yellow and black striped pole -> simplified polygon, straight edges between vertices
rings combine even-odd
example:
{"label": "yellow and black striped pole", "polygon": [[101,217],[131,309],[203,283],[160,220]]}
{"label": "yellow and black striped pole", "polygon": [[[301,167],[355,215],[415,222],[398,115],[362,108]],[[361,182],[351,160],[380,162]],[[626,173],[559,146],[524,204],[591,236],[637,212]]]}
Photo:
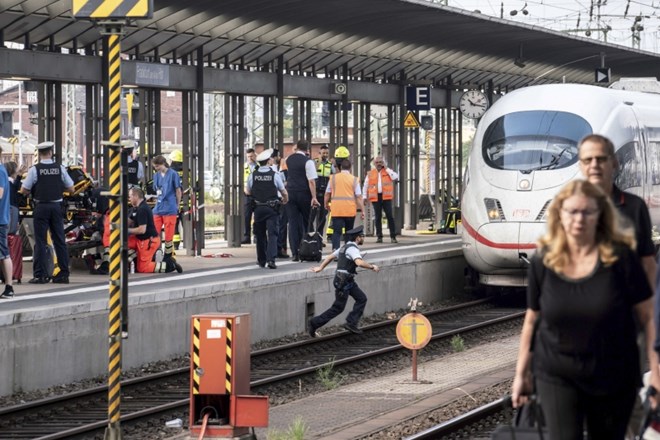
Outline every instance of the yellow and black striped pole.
{"label": "yellow and black striped pole", "polygon": [[112,440],[121,439],[120,418],[121,386],[120,381],[121,377],[122,307],[122,269],[121,238],[122,220],[122,194],[121,190],[120,101],[120,88],[121,84],[120,65],[120,38],[122,25],[111,26],[107,25],[106,29],[108,41],[108,48],[107,52],[109,115],[108,119],[109,137],[109,196],[110,241],[109,288],[109,352],[108,375],[108,426],[105,433],[105,440]]}
{"label": "yellow and black striped pole", "polygon": [[108,81],[107,94],[109,105],[108,124],[109,138],[106,144],[109,148],[109,181],[110,259],[109,304],[109,352],[108,375],[108,426],[104,435],[105,440],[121,440],[120,417],[121,385],[121,347],[122,337],[126,337],[128,333],[127,243],[127,189],[126,173],[121,171],[126,164],[126,155],[121,153],[120,136],[121,115],[120,110],[121,83],[120,60],[120,39],[127,18],[138,19],[151,18],[153,14],[153,0],[72,0],[72,9],[73,17],[98,20],[103,27],[102,34],[107,37],[107,49],[104,54],[108,68]]}

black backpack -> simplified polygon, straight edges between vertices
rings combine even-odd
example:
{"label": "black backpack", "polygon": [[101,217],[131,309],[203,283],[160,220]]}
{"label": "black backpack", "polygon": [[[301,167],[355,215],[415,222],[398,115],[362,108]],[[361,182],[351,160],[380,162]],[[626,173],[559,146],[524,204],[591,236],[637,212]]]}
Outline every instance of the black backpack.
{"label": "black backpack", "polygon": [[320,262],[322,258],[322,237],[318,231],[316,225],[320,211],[319,207],[315,207],[311,209],[307,230],[303,235],[298,252],[299,261],[309,261]]}

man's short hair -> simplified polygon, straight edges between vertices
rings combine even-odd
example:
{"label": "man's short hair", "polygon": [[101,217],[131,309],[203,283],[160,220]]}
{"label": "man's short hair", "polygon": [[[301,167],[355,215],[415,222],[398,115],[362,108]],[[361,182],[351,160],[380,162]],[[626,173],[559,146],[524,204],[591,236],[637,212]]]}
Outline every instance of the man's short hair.
{"label": "man's short hair", "polygon": [[329,150],[329,148],[327,144],[323,144],[322,146],[321,144],[320,150]]}
{"label": "man's short hair", "polygon": [[144,199],[145,196],[144,191],[140,188],[135,186],[129,189],[131,190],[128,191],[132,191],[139,199]]}
{"label": "man's short hair", "polygon": [[297,149],[300,151],[308,151],[309,149],[309,142],[306,140],[299,140],[296,145]]}
{"label": "man's short hair", "polygon": [[343,159],[340,164],[341,171],[342,170],[350,170],[352,165],[349,159]]}
{"label": "man's short hair", "polygon": [[249,148],[246,150],[246,154],[255,153],[255,149],[253,148]]}
{"label": "man's short hair", "polygon": [[588,141],[593,142],[599,144],[604,147],[608,155],[614,157],[615,155],[615,149],[614,145],[610,139],[602,135],[596,134],[591,134],[586,136],[580,141],[579,146],[581,147],[583,143]]}

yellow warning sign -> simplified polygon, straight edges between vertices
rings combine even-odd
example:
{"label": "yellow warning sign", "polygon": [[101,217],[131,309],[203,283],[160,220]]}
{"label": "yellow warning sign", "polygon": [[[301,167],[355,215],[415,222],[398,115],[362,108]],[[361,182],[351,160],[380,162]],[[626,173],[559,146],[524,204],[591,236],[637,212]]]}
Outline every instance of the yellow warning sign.
{"label": "yellow warning sign", "polygon": [[397,324],[396,332],[398,340],[403,346],[409,349],[414,350],[420,349],[426,346],[430,340],[432,335],[432,328],[428,319],[423,315],[419,313],[413,312],[402,317]]}
{"label": "yellow warning sign", "polygon": [[72,0],[72,10],[74,17],[79,18],[106,19],[114,18],[118,19],[123,18],[151,18],[153,9],[153,0]]}
{"label": "yellow warning sign", "polygon": [[417,118],[413,112],[412,111],[408,111],[405,117],[404,122],[404,127],[407,128],[419,128],[420,124]]}

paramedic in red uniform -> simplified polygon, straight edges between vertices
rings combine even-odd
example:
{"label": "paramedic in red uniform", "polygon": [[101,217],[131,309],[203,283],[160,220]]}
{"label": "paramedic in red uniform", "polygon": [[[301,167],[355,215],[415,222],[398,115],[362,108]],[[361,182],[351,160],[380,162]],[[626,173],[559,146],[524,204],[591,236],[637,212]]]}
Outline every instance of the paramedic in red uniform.
{"label": "paramedic in red uniform", "polygon": [[128,239],[129,255],[129,260],[136,260],[136,273],[172,272],[175,270],[180,273],[182,272],[181,266],[172,258],[161,261],[156,261],[155,254],[160,249],[161,241],[155,226],[152,211],[144,199],[144,193],[139,187],[134,187],[129,190],[129,199],[131,204],[134,208],[130,215],[128,233],[130,234]]}

